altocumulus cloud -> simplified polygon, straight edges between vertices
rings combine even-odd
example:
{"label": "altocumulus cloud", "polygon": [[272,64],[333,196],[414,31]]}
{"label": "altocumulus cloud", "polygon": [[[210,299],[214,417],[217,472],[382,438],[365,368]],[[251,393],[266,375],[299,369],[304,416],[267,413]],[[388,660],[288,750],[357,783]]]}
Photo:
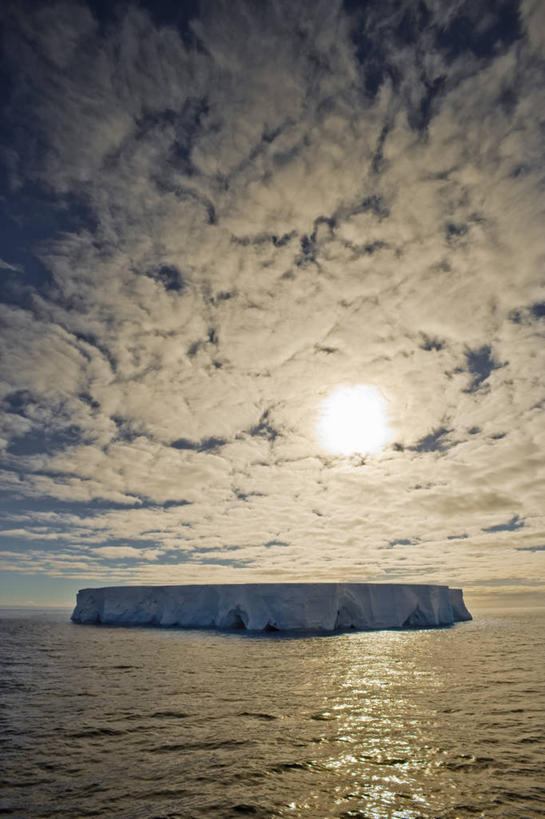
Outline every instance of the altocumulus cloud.
{"label": "altocumulus cloud", "polygon": [[[544,12],[540,3],[400,2],[237,2],[198,4],[111,4],[6,2],[1,13],[4,26],[3,175],[0,311],[2,346],[0,395],[3,505],[2,554],[5,571],[101,581],[172,582],[224,579],[345,579],[459,582],[468,588],[535,589],[543,580],[544,383],[543,180],[544,136],[539,114],[545,107]],[[364,458],[335,458],[320,448],[315,429],[319,403],[332,389],[351,384],[374,384],[387,401],[393,439],[381,454]]]}

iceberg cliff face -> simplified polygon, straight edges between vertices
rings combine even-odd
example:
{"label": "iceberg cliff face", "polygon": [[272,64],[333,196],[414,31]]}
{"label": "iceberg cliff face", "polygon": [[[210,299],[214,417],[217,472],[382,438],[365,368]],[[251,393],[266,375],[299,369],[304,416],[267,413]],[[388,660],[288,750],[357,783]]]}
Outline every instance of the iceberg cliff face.
{"label": "iceberg cliff face", "polygon": [[344,583],[257,583],[249,584],[108,587],[78,591],[77,603],[71,618],[75,623],[170,626],[196,628],[243,629],[254,631],[314,631],[329,632],[351,628],[361,630],[447,626],[461,620],[470,620],[471,616],[464,604],[462,590],[438,585]]}
{"label": "iceberg cliff face", "polygon": [[454,620],[455,622],[472,620],[472,616],[466,606],[463,597],[463,593],[462,589],[453,589],[449,588],[449,598],[453,612]]}

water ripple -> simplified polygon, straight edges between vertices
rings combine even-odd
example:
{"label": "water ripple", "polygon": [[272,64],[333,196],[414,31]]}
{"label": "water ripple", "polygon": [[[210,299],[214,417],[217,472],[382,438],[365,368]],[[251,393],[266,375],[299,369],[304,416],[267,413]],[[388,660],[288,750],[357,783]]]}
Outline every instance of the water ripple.
{"label": "water ripple", "polygon": [[2,815],[67,819],[87,816],[143,818],[218,817],[352,817],[412,819],[461,819],[480,815],[491,819],[545,817],[545,788],[541,774],[545,753],[544,612],[485,617],[449,630],[342,634],[331,638],[272,639],[192,631],[78,627],[67,622],[5,617],[0,624],[1,701],[0,722],[3,739]]}

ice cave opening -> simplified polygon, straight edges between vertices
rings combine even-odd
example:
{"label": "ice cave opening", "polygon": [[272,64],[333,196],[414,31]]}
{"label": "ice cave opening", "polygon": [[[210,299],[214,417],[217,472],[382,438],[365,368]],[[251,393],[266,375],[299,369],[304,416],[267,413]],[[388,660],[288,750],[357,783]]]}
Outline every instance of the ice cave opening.
{"label": "ice cave opening", "polygon": [[221,627],[230,630],[246,630],[247,628],[248,617],[246,613],[237,607],[236,609],[231,609],[227,614],[223,620]]}

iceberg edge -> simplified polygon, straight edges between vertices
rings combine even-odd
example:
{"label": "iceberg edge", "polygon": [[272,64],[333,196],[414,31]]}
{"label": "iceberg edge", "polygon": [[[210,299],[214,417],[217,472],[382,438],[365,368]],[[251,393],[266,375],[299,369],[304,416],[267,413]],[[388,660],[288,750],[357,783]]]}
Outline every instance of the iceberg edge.
{"label": "iceberg edge", "polygon": [[76,605],[71,617],[73,623],[90,624],[199,628],[261,632],[274,631],[308,631],[330,633],[335,631],[428,628],[449,626],[473,618],[464,603],[463,590],[442,585],[350,583],[250,583],[246,584],[230,584],[108,587],[83,589],[78,592]]}

